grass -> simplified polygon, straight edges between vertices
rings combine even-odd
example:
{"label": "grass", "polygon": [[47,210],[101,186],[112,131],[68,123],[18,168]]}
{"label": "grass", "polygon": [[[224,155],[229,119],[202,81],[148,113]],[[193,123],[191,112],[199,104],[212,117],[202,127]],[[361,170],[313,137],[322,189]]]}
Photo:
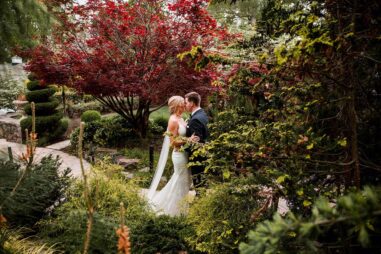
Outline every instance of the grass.
{"label": "grass", "polygon": [[150,114],[150,120],[152,120],[158,117],[164,117],[169,118],[169,111],[168,106],[165,106],[159,109],[160,110],[154,111],[154,112]]}

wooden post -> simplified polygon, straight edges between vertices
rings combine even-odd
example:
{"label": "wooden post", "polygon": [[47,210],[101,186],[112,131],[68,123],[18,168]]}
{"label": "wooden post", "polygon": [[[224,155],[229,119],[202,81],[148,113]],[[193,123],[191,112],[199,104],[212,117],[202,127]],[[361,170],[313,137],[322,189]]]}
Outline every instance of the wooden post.
{"label": "wooden post", "polygon": [[8,149],[9,161],[13,162],[13,158],[12,149],[11,147],[8,147]]}
{"label": "wooden post", "polygon": [[151,173],[153,171],[154,155],[154,146],[152,140],[149,147],[149,162],[150,160],[149,165]]}

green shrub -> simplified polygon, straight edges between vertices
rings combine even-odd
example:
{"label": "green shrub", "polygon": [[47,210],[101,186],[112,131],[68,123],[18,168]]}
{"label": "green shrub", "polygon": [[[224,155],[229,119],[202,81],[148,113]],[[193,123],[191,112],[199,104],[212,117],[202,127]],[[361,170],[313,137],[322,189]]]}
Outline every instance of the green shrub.
{"label": "green shrub", "polygon": [[40,84],[38,80],[32,80],[28,82],[27,85],[27,89],[31,91],[33,91],[41,89]]}
{"label": "green shrub", "polygon": [[24,88],[20,85],[14,80],[12,78],[10,71],[6,69],[6,71],[4,74],[0,74],[0,108],[4,107],[5,108],[9,108],[13,109],[14,107],[13,101],[16,100],[17,96],[23,89]]}
{"label": "green shrub", "polygon": [[157,125],[162,127],[164,131],[165,130],[167,129],[167,127],[169,118],[168,116],[160,115],[156,117],[153,120],[153,122]]}
{"label": "green shrub", "polygon": [[[106,160],[107,161],[100,161],[92,168],[96,175],[90,180],[91,192],[94,196],[97,192],[96,200],[97,212],[101,215],[119,218],[120,214],[120,202],[124,203],[126,214],[126,221],[138,218],[141,216],[145,217],[149,215],[147,204],[140,196],[140,189],[132,183],[126,183],[123,179],[120,173],[116,173],[122,171],[122,167],[118,165],[113,164]],[[64,204],[65,209],[75,209],[79,208],[81,209],[86,207],[83,197],[83,184],[81,181],[77,181],[68,191],[68,202]],[[110,172],[114,172],[111,175]]]}
{"label": "green shrub", "polygon": [[[62,198],[63,194],[69,183],[69,175],[70,170],[66,169],[64,172],[58,173],[58,168],[60,164],[59,158],[54,158],[50,155],[41,159],[41,162],[34,165],[24,180],[19,187],[14,195],[5,202],[2,212],[12,226],[31,226],[47,214],[49,208],[55,205]],[[20,177],[22,172],[19,164],[7,161],[8,162],[0,161],[0,200],[4,200],[4,198],[8,197],[11,191]]]}
{"label": "green shrub", "polygon": [[[29,102],[35,102],[36,127],[36,131],[38,135],[38,146],[46,145],[56,140],[62,136],[65,132],[68,126],[68,121],[62,121],[63,114],[56,111],[56,109],[59,103],[57,99],[52,96],[57,89],[52,86],[48,86],[48,87],[40,85],[38,81],[34,80],[30,80],[27,85],[32,90],[26,93],[26,97]],[[25,141],[25,129],[31,130],[32,122],[31,116],[32,112],[30,104],[24,107],[25,111],[29,116],[25,119],[21,120],[20,124],[22,129],[23,138]]]}
{"label": "green shrub", "polygon": [[[253,227],[254,223],[251,217],[265,202],[264,197],[258,194],[259,188],[249,179],[240,179],[232,182],[218,185],[208,190],[205,195],[195,201],[190,208],[189,214],[187,218],[188,223],[194,228],[195,233],[186,237],[189,244],[194,248],[200,251],[210,253],[238,253],[238,243],[247,239],[246,236],[247,232]],[[270,213],[266,213],[256,220],[270,217]]]}
{"label": "green shrub", "polygon": [[42,89],[27,92],[26,97],[26,99],[30,102],[35,102],[35,103],[39,102],[43,102],[45,101],[56,92],[54,88],[48,88],[50,87]]}
{"label": "green shrub", "polygon": [[103,113],[104,112],[110,112],[104,106],[97,101],[92,101],[84,103],[78,103],[76,104],[72,103],[71,104],[69,100],[67,111],[69,116],[72,117],[77,117],[82,115],[83,113],[84,112],[88,110],[95,110]]}
{"label": "green shrub", "polygon": [[[84,128],[83,141],[85,149],[91,144],[94,143],[94,136],[96,132],[99,128],[102,128],[102,123],[98,121],[94,121],[96,122],[90,122],[85,124]],[[75,128],[77,129],[74,129],[70,136],[70,140],[71,148],[72,150],[76,151],[77,149],[79,134],[79,128]]]}
{"label": "green shrub", "polygon": [[81,121],[86,122],[90,122],[97,121],[101,119],[101,115],[100,112],[99,112],[95,110],[88,110],[84,112],[81,116]]}
{"label": "green shrub", "polygon": [[[35,114],[39,116],[55,114],[57,106],[59,105],[59,101],[56,99],[51,99],[47,102],[43,102],[35,104]],[[33,114],[32,113],[30,104],[27,104],[24,108],[25,113],[29,115]]]}
{"label": "green shrub", "polygon": [[[87,224],[87,211],[83,208],[81,209],[73,209],[69,211],[67,210],[64,211],[60,210],[56,211],[57,217],[42,221],[39,225],[40,229],[39,237],[44,239],[50,244],[54,244],[56,249],[62,250],[65,253],[81,253],[83,249],[83,243],[86,232]],[[116,253],[117,237],[115,230],[118,226],[118,218],[102,215],[95,211],[94,216],[94,220],[90,243],[89,253]]]}
{"label": "green shrub", "polygon": [[[94,225],[91,233],[90,248],[89,253],[116,253],[117,238],[115,231],[120,221],[120,202],[123,202],[125,207],[125,222],[130,228],[134,228],[145,220],[151,218],[153,215],[148,208],[146,201],[141,198],[140,194],[140,190],[137,186],[124,182],[120,176],[121,166],[114,165],[107,162],[98,162],[94,167],[94,172],[93,177],[89,179],[90,189],[90,195],[94,200],[95,204]],[[81,252],[83,245],[83,241],[86,230],[86,206],[83,196],[83,183],[77,180],[69,189],[66,196],[67,200],[64,204],[56,209],[51,217],[46,218],[39,223],[39,237],[46,239],[50,243],[59,243],[58,247],[66,253],[74,253]]]}
{"label": "green shrub", "polygon": [[[120,147],[124,146],[129,140],[137,138],[135,134],[124,119],[119,116],[115,116],[110,118],[104,118],[99,121],[95,121],[86,123],[84,129],[84,142],[85,146],[89,144],[102,146],[107,147]],[[78,142],[79,128],[76,128],[72,133],[70,138],[71,142],[71,148],[75,151]]]}
{"label": "green shrub", "polygon": [[131,228],[130,238],[132,247],[132,253],[146,254],[155,253],[171,253],[176,254],[182,251],[186,251],[189,253],[193,252],[184,239],[185,235],[193,234],[192,229],[185,221],[184,217],[170,217],[165,215],[151,218],[145,220]]}
{"label": "green shrub", "polygon": [[162,126],[159,125],[155,122],[150,120],[149,123],[149,127],[148,125],[149,131],[149,132],[155,135],[162,134],[166,131],[165,130]]}
{"label": "green shrub", "polygon": [[[59,122],[63,116],[63,113],[59,112],[54,113],[56,114],[36,117],[36,122],[35,120],[36,126],[36,132],[39,134],[46,130],[50,131],[54,130],[58,126]],[[20,123],[22,130],[26,129],[31,130],[32,124],[32,118],[33,117],[29,116],[27,118],[23,119]]]}
{"label": "green shrub", "polygon": [[276,213],[271,220],[267,220],[257,225],[255,229],[249,232],[249,243],[240,243],[240,249],[242,254],[261,253],[376,253],[380,253],[381,245],[380,241],[381,223],[381,187],[370,187],[366,186],[362,191],[354,191],[343,196],[337,197],[334,206],[326,197],[322,196],[314,203],[312,215],[306,218],[298,216],[290,211],[284,218]]}

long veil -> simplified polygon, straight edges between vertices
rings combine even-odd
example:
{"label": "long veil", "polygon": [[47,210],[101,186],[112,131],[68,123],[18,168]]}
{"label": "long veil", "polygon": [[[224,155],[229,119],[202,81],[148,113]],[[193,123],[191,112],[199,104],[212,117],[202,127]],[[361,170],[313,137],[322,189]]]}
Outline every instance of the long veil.
{"label": "long veil", "polygon": [[155,193],[163,173],[167,161],[170,148],[170,139],[168,135],[165,135],[161,151],[160,156],[156,170],[148,192],[147,196],[149,200],[152,199]]}

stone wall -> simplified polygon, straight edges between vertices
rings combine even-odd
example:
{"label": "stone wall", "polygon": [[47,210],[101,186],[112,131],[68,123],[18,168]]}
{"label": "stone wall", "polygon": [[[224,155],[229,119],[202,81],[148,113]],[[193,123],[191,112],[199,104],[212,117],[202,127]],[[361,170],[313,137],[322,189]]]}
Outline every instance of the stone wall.
{"label": "stone wall", "polygon": [[9,142],[23,143],[22,142],[22,135],[21,131],[20,122],[18,119],[9,118],[4,116],[5,117],[0,117],[0,139],[5,139]]}

